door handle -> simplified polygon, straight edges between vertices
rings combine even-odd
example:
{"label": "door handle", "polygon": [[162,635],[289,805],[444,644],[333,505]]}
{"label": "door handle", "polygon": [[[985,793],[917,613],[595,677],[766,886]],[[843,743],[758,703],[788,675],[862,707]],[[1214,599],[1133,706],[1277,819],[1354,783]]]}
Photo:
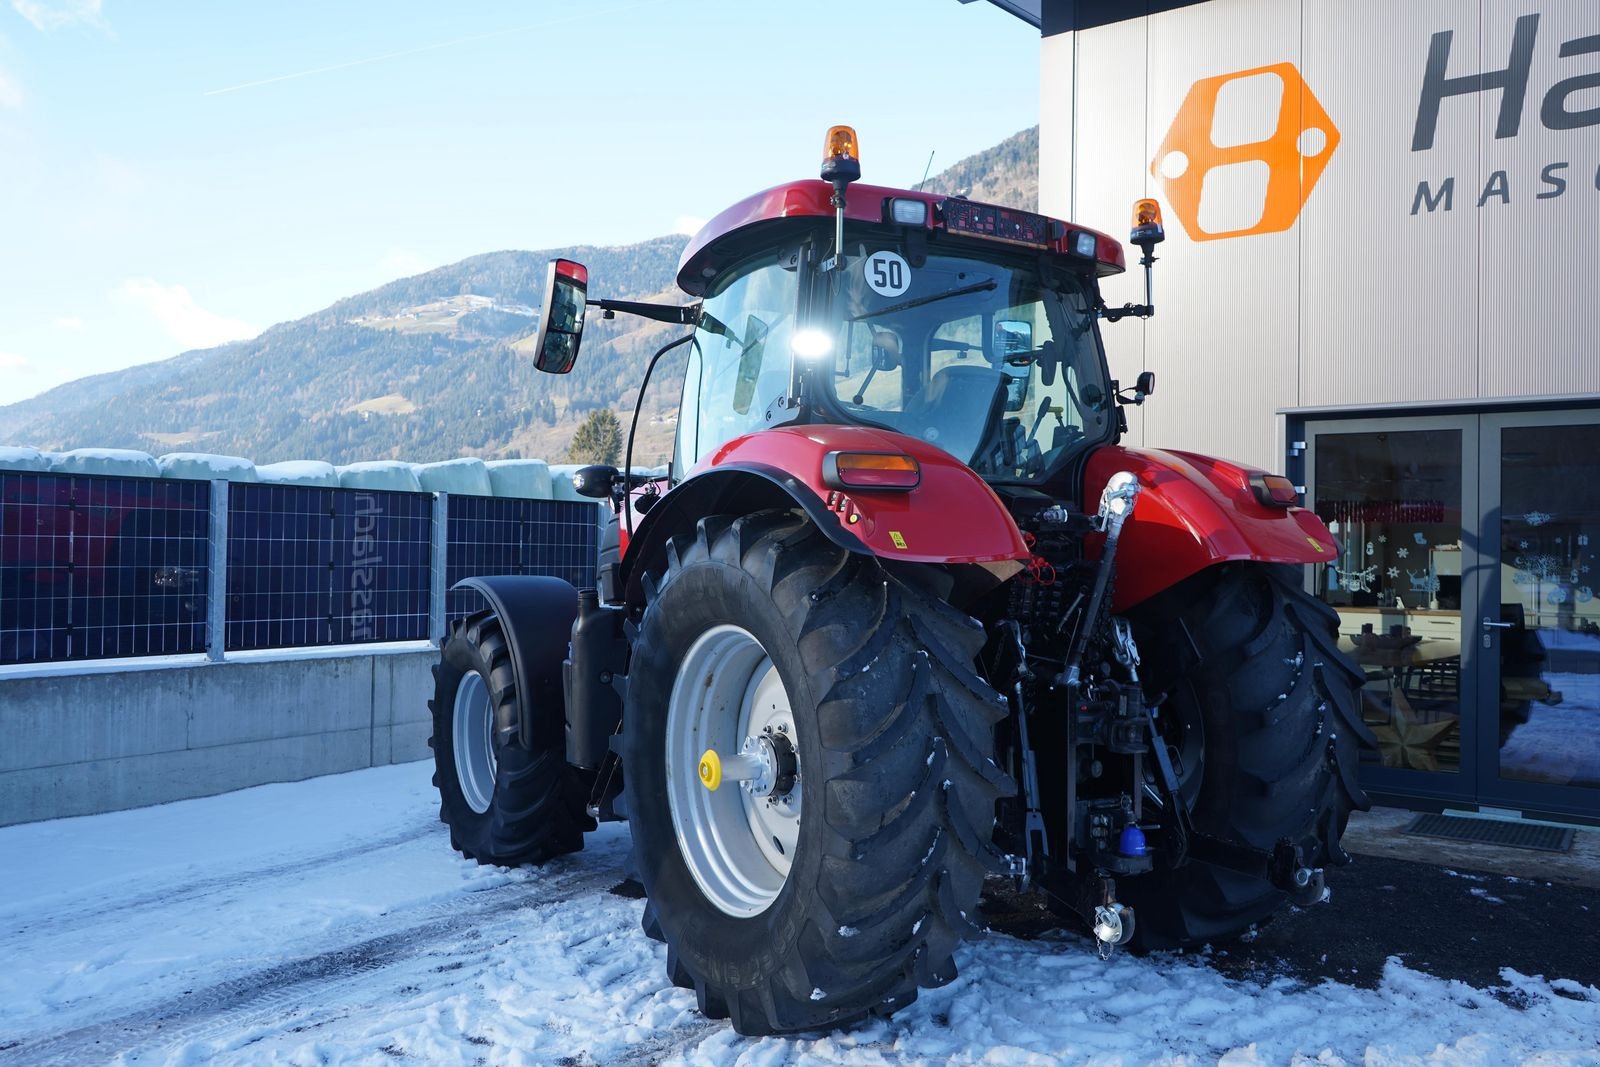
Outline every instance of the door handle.
{"label": "door handle", "polygon": [[1482,619],[1482,624],[1485,629],[1507,629],[1515,627],[1513,623],[1498,621],[1493,621],[1490,617],[1486,616]]}

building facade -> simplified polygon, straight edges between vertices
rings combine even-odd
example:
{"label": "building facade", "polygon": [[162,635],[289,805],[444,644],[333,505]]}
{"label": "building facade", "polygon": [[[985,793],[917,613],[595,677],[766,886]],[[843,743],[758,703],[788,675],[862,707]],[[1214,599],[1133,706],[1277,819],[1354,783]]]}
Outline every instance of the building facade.
{"label": "building facade", "polygon": [[[1600,818],[1600,327],[1600,3],[1572,0],[1050,0],[996,5],[1041,28],[1041,211],[1120,233],[1135,197],[1154,196],[1164,205],[1168,241],[1158,249],[1154,319],[1105,326],[1114,375],[1156,372],[1158,395],[1132,414],[1134,442],[1214,453],[1289,473],[1341,540],[1343,556],[1309,580],[1339,612],[1344,645],[1368,672],[1364,716],[1382,744],[1363,771],[1369,792],[1416,807],[1476,806],[1583,819]],[[1143,280],[1135,270],[1106,284],[1107,302],[1141,301]]]}

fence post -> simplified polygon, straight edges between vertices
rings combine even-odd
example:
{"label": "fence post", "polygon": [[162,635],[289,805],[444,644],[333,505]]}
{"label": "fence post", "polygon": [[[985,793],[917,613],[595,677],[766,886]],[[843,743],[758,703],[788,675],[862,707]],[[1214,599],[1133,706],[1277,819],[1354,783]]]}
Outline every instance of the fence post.
{"label": "fence post", "polygon": [[429,639],[437,646],[442,646],[445,636],[447,587],[449,492],[439,491],[434,494],[432,511],[429,614]]}
{"label": "fence post", "polygon": [[221,479],[211,480],[210,505],[208,586],[207,599],[207,656],[210,661],[219,662],[224,661],[226,638],[227,561],[229,481]]}

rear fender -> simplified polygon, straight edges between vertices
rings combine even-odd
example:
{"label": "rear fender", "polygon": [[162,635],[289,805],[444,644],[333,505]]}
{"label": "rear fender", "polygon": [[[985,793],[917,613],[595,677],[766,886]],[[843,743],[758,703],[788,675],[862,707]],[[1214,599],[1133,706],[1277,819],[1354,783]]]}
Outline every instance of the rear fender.
{"label": "rear fender", "polygon": [[[496,721],[496,737],[503,742],[513,738],[524,747],[551,747],[562,742],[556,731],[565,721],[563,666],[578,611],[578,589],[561,579],[539,576],[513,575],[467,578],[451,589],[471,589],[481,595],[499,619],[506,638],[517,696],[513,712],[516,721]],[[542,712],[541,720],[535,720],[534,708]]]}
{"label": "rear fender", "polygon": [[[771,507],[802,509],[823,534],[847,550],[892,561],[940,564],[976,564],[1001,580],[1019,571],[1030,554],[1013,519],[992,489],[968,467],[933,445],[893,432],[857,426],[811,425],[769,429],[731,440],[702,462],[690,477],[655,503],[631,541],[624,562],[626,600],[639,604],[641,575],[664,568],[666,540],[694,529],[700,517],[713,514],[745,514]],[[921,473],[919,485],[909,490],[854,488],[844,491],[827,486],[822,472],[828,454],[846,451],[908,454],[917,460]]]}
{"label": "rear fender", "polygon": [[1255,498],[1249,479],[1260,470],[1194,453],[1109,446],[1092,453],[1085,472],[1084,508],[1092,508],[1112,474],[1124,469],[1137,475],[1142,490],[1120,536],[1113,610],[1122,612],[1216,563],[1249,560],[1271,563],[1307,564],[1333,562],[1338,554],[1334,537],[1315,514],[1300,507],[1266,507]]}

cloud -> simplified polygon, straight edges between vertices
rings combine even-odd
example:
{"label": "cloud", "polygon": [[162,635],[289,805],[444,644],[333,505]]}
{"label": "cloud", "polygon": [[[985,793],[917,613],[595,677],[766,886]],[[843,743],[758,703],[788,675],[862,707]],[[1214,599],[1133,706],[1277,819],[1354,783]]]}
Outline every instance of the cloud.
{"label": "cloud", "polygon": [[82,319],[74,316],[64,316],[55,319],[54,324],[58,329],[68,332],[81,333],[85,331],[86,325]]}
{"label": "cloud", "polygon": [[12,5],[18,14],[40,31],[49,32],[57,29],[86,26],[109,31],[109,25],[104,18],[102,10],[102,0],[12,0]]}
{"label": "cloud", "polygon": [[407,249],[391,249],[377,264],[379,270],[391,278],[406,277],[423,273],[438,265],[418,252]]}
{"label": "cloud", "polygon": [[699,217],[684,215],[676,218],[673,224],[673,232],[680,234],[692,236],[696,233],[706,224],[707,220]]}
{"label": "cloud", "polygon": [[0,109],[13,110],[21,110],[24,103],[25,97],[19,82],[4,70],[0,68]]}
{"label": "cloud", "polygon": [[207,310],[197,305],[187,288],[181,285],[165,285],[149,278],[128,279],[120,288],[119,293],[142,307],[155,317],[170,337],[186,349],[205,348],[252,337],[260,332],[255,326]]}
{"label": "cloud", "polygon": [[37,369],[31,361],[20,355],[0,350],[0,371],[28,373],[32,373]]}

